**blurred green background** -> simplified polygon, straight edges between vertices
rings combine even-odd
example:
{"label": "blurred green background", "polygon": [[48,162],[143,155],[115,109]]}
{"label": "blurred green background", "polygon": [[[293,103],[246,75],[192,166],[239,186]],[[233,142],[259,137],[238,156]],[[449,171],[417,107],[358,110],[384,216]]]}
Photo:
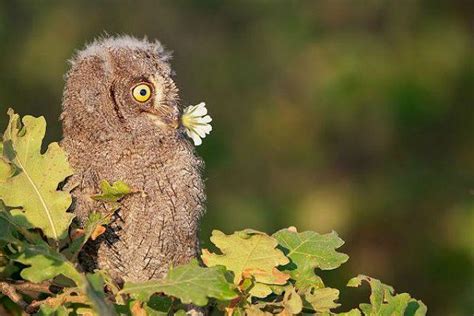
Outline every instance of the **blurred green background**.
{"label": "blurred green background", "polygon": [[[44,115],[49,123],[48,141],[61,139],[59,117],[66,61],[75,51],[101,34],[128,34],[158,39],[174,52],[174,64],[184,106],[205,100],[214,119],[214,131],[197,150],[205,158],[209,213],[204,218],[202,234],[204,248],[213,227],[228,232],[249,227],[270,232],[292,225],[301,230],[315,230],[322,233],[336,230],[347,243],[342,249],[352,257],[342,269],[323,273],[328,285],[342,287],[351,276],[361,273],[380,278],[400,291],[408,291],[429,306],[431,315],[471,315],[474,310],[474,61],[473,47],[474,1],[217,1],[1,1],[0,5],[0,112],[11,106],[22,114]],[[340,300],[347,308],[366,297],[364,290],[346,289]],[[2,114],[0,125],[5,126],[7,117]]]}

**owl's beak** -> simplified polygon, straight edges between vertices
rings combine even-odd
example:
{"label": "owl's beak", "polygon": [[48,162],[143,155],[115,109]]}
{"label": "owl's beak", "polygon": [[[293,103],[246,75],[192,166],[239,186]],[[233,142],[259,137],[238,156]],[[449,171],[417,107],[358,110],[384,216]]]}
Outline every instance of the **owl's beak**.
{"label": "owl's beak", "polygon": [[179,127],[179,122],[178,118],[172,117],[166,117],[165,119],[164,117],[164,122],[167,126],[171,128],[176,129]]}
{"label": "owl's beak", "polygon": [[169,114],[165,116],[164,119],[166,125],[174,129],[176,129],[179,127],[180,117],[179,112],[173,110],[167,113]]}
{"label": "owl's beak", "polygon": [[174,117],[171,117],[167,116],[163,117],[160,115],[155,114],[150,112],[145,113],[153,122],[156,126],[163,127],[169,127],[175,129],[179,128],[179,119]]}
{"label": "owl's beak", "polygon": [[175,129],[176,129],[180,126],[179,121],[180,120],[173,120],[170,124],[171,127]]}
{"label": "owl's beak", "polygon": [[172,106],[174,107],[170,107],[166,108],[167,115],[164,116],[165,125],[166,124],[173,129],[177,129],[179,126],[180,118],[180,114],[176,107]]}
{"label": "owl's beak", "polygon": [[162,127],[166,127],[176,129],[179,127],[180,115],[178,108],[175,104],[161,103],[155,100],[153,105],[145,110],[148,117],[158,126]]}

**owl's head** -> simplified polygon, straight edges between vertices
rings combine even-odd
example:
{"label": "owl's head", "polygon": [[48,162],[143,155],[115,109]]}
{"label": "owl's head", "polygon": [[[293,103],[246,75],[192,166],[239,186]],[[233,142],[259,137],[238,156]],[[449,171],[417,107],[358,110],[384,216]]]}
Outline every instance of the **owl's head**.
{"label": "owl's head", "polygon": [[151,129],[172,130],[178,127],[180,111],[178,105],[178,90],[172,78],[172,72],[169,64],[170,54],[164,50],[159,42],[150,42],[146,39],[140,40],[127,36],[98,39],[83,50],[78,52],[71,62],[71,68],[66,77],[66,85],[63,98],[63,113],[61,117],[65,129],[70,128],[90,134],[105,135],[108,131],[134,133],[142,131],[146,132]]}

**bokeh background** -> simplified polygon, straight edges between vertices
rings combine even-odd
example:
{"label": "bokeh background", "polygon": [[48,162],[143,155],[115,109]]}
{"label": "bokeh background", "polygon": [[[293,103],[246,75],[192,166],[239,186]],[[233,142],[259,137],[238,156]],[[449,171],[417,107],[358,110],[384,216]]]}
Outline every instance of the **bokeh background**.
{"label": "bokeh background", "polygon": [[[474,1],[249,1],[49,1],[1,1],[0,5],[0,113],[12,106],[22,114],[44,115],[49,123],[48,140],[59,140],[61,136],[59,117],[64,74],[68,66],[66,62],[77,49],[101,34],[128,34],[158,39],[174,52],[173,62],[184,106],[205,100],[214,119],[214,131],[197,150],[206,160],[208,212],[204,219],[202,233],[204,248],[213,228],[228,232],[249,227],[270,232],[292,225],[301,230],[315,230],[322,233],[336,230],[346,242],[342,250],[352,257],[340,270],[323,273],[328,285],[342,287],[351,276],[361,273],[380,278],[400,291],[408,291],[429,306],[431,315],[472,315],[474,308],[474,59],[473,49]],[[366,298],[367,291],[348,289],[342,293],[341,301],[347,308]],[[4,128],[7,115],[1,114],[0,125]]]}

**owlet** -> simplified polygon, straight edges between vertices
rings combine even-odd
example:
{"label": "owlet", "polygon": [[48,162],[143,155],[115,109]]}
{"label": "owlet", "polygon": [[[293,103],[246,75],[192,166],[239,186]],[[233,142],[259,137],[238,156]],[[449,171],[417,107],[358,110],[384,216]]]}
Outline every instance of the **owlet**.
{"label": "owlet", "polygon": [[75,201],[74,210],[79,220],[84,222],[91,211],[105,212],[104,204],[90,198],[99,191],[100,180],[114,181],[121,180],[130,186],[134,192],[123,199],[105,233],[93,243],[88,245],[81,259],[86,269],[100,268],[109,271],[114,278],[125,281],[141,281],[164,276],[169,266],[185,263],[198,255],[198,223],[204,212],[205,193],[201,172],[204,163],[196,155],[193,146],[180,125],[181,112],[177,88],[173,80],[173,72],[169,64],[170,56],[159,43],[127,37],[115,37],[97,40],[76,55],[71,62],[72,66],[66,77],[61,119],[63,124],[63,136],[62,145],[68,154],[69,161],[75,171],[75,175],[67,181],[76,185],[72,192]]}

